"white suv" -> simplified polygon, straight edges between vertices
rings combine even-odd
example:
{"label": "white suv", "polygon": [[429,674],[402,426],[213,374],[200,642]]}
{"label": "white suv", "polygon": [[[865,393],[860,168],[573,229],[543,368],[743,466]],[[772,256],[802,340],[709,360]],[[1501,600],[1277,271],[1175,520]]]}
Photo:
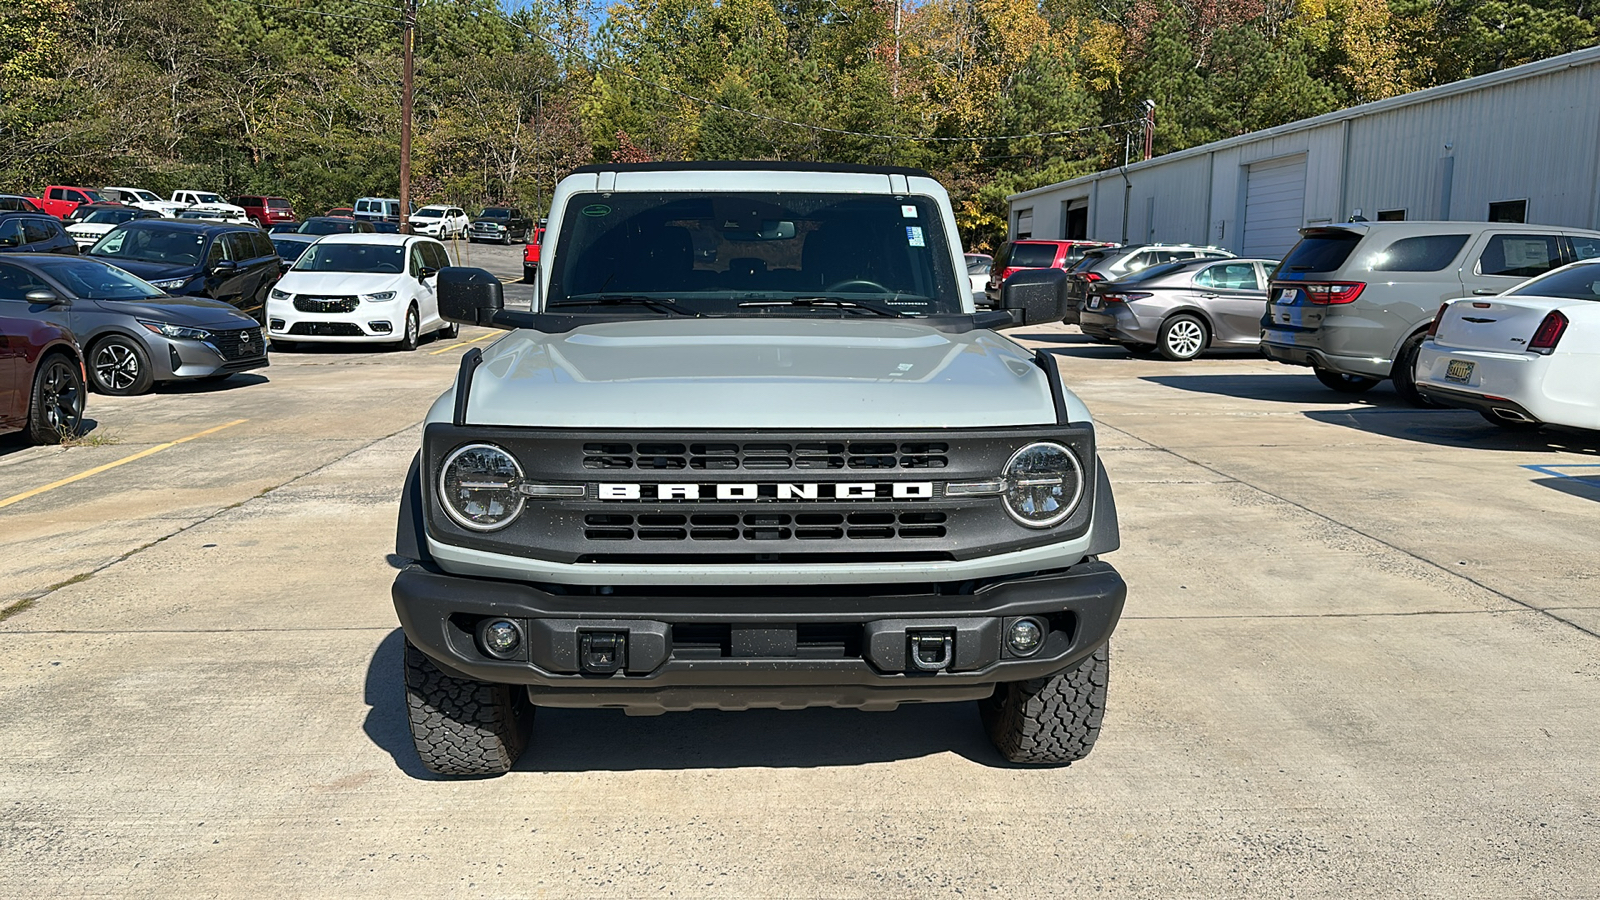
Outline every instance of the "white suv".
{"label": "white suv", "polygon": [[356,233],[328,235],[310,246],[271,291],[267,306],[269,333],[279,350],[300,342],[395,343],[401,349],[415,349],[422,334],[438,332],[443,337],[455,337],[459,327],[440,318],[435,292],[437,271],[451,264],[444,246],[431,238],[402,235]]}
{"label": "white suv", "polygon": [[429,205],[418,210],[409,217],[413,233],[431,236],[446,240],[466,236],[470,223],[470,218],[461,208],[438,205]]}

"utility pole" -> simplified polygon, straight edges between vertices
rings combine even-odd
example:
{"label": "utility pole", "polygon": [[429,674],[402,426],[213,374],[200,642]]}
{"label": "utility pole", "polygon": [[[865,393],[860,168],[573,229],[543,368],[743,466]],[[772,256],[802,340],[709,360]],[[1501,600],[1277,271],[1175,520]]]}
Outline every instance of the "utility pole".
{"label": "utility pole", "polygon": [[410,203],[411,193],[410,176],[413,106],[414,42],[417,9],[417,0],[405,0],[403,27],[403,69],[400,156],[400,233],[410,234]]}
{"label": "utility pole", "polygon": [[1153,156],[1153,141],[1155,122],[1155,111],[1156,105],[1154,101],[1146,98],[1143,102],[1145,112],[1143,125],[1144,129],[1144,159],[1149,161]]}

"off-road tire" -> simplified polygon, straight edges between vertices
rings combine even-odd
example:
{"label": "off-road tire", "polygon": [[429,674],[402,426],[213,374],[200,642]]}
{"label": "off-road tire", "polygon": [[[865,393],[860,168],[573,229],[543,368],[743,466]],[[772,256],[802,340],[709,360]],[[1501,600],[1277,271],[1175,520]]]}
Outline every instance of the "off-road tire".
{"label": "off-road tire", "polygon": [[1395,390],[1409,405],[1419,408],[1437,408],[1438,405],[1420,393],[1416,387],[1415,376],[1415,364],[1425,335],[1418,333],[1410,337],[1401,347],[1391,371],[1391,377]]}
{"label": "off-road tire", "polygon": [[404,650],[404,671],[408,719],[416,751],[425,768],[437,774],[461,776],[498,776],[510,770],[529,742],[535,710],[520,687],[459,678],[446,674],[429,658],[407,641]]}
{"label": "off-road tire", "polygon": [[95,343],[86,354],[90,382],[93,389],[99,393],[116,396],[136,396],[149,392],[154,384],[154,375],[150,358],[139,341],[120,334],[111,334]]}
{"label": "off-road tire", "polygon": [[1543,427],[1543,422],[1528,422],[1505,419],[1495,415],[1488,410],[1478,410],[1485,420],[1501,428],[1511,432],[1527,432],[1536,431]]}
{"label": "off-road tire", "polygon": [[1314,367],[1313,371],[1317,379],[1325,386],[1339,393],[1354,394],[1364,393],[1374,387],[1379,383],[1378,379],[1369,378],[1341,373],[1326,369]]}
{"label": "off-road tire", "polygon": [[41,360],[37,368],[31,392],[27,428],[27,437],[31,443],[42,445],[61,443],[64,439],[81,436],[86,389],[77,363],[60,352],[53,352]]}
{"label": "off-road tire", "polygon": [[1196,315],[1180,314],[1168,318],[1159,329],[1157,347],[1161,356],[1171,361],[1186,362],[1195,359],[1208,347],[1211,336],[1209,327]]}
{"label": "off-road tire", "polygon": [[1044,678],[999,684],[993,696],[978,703],[983,724],[997,750],[1011,763],[1038,765],[1065,765],[1087,757],[1097,739],[1105,711],[1109,669],[1109,643],[1098,650],[1075,669]]}

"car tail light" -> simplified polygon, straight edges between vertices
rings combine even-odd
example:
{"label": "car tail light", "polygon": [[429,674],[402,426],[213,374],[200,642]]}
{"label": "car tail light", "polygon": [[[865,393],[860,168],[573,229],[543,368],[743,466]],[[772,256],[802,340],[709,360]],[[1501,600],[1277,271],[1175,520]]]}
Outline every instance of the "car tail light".
{"label": "car tail light", "polygon": [[1439,326],[1445,313],[1448,308],[1449,304],[1445,303],[1440,306],[1426,333],[1427,338],[1431,338],[1436,336]]}
{"label": "car tail light", "polygon": [[1097,272],[1090,271],[1083,273],[1083,277],[1089,282],[1097,282],[1105,280],[1104,276]]}
{"label": "car tail light", "polygon": [[1309,303],[1320,305],[1335,305],[1351,303],[1359,297],[1365,287],[1365,283],[1357,282],[1308,282],[1299,285],[1306,293]]}
{"label": "car tail light", "polygon": [[1101,296],[1105,303],[1125,303],[1147,298],[1154,295],[1149,293],[1131,292],[1126,293],[1108,293]]}
{"label": "car tail light", "polygon": [[1546,355],[1552,353],[1561,339],[1568,324],[1568,319],[1561,313],[1557,311],[1551,311],[1540,323],[1528,345],[1529,350]]}

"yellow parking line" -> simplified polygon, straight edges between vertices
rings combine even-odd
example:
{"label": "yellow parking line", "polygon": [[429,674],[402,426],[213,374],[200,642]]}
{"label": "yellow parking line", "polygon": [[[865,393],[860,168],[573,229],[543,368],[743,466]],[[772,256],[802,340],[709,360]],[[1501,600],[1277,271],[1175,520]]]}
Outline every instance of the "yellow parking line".
{"label": "yellow parking line", "polygon": [[437,355],[495,336],[501,332],[494,331],[487,334],[434,350],[429,351],[429,355]]}
{"label": "yellow parking line", "polygon": [[82,480],[125,464],[144,458],[171,447],[247,422],[249,419],[239,419],[179,439],[154,446],[115,461],[95,467],[64,479],[0,500],[0,509],[60,487]]}

